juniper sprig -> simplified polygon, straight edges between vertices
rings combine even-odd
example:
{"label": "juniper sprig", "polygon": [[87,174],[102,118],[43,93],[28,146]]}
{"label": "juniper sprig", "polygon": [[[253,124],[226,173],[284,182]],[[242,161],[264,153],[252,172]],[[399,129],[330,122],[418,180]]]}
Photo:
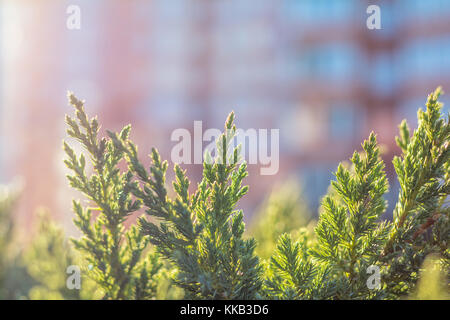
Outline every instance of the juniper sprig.
{"label": "juniper sprig", "polygon": [[172,185],[177,198],[169,199],[165,185],[165,177],[168,165],[166,161],[162,162],[158,152],[154,148],[151,155],[153,163],[148,173],[139,161],[136,147],[130,140],[113,133],[109,133],[116,146],[125,152],[129,167],[138,178],[142,186],[132,188],[133,194],[142,201],[149,217],[158,219],[158,224],[144,218],[140,219],[141,230],[150,237],[150,241],[157,247],[159,252],[177,268],[176,283],[184,289],[188,298],[225,299],[256,299],[261,285],[261,269],[258,258],[254,254],[256,243],[253,239],[243,240],[244,224],[242,211],[235,209],[237,202],[247,192],[248,187],[242,185],[242,181],[247,175],[247,168],[245,162],[239,165],[239,147],[231,148],[235,135],[234,114],[230,113],[225,125],[225,131],[217,141],[217,156],[213,158],[207,154],[203,170],[203,178],[193,194],[189,193],[189,181],[184,170],[176,164],[174,168],[176,178]]}
{"label": "juniper sprig", "polygon": [[409,292],[413,289],[418,279],[420,267],[428,255],[433,254],[440,256],[443,264],[449,273],[450,252],[448,247],[450,236],[449,207],[448,198],[450,189],[449,176],[450,172],[449,143],[450,132],[449,113],[445,116],[441,113],[443,105],[438,99],[442,92],[440,87],[429,95],[426,104],[426,110],[418,109],[418,127],[411,136],[407,123],[403,121],[400,125],[400,136],[396,138],[397,143],[402,150],[402,155],[394,158],[393,162],[400,186],[399,197],[394,212],[394,222],[380,260],[384,263],[386,267],[384,276],[392,297]]}
{"label": "juniper sprig", "polygon": [[[64,147],[68,157],[66,164],[73,173],[68,178],[72,186],[82,192],[95,207],[84,206],[74,201],[75,223],[84,235],[73,243],[94,267],[91,276],[103,290],[105,298],[142,299],[154,298],[162,278],[158,275],[164,263],[169,265],[164,276],[172,275],[176,284],[183,289],[186,298],[204,299],[396,299],[414,295],[423,296],[423,289],[417,287],[425,260],[431,255],[447,277],[447,288],[450,268],[448,243],[450,232],[448,199],[449,191],[449,115],[441,115],[442,104],[437,101],[441,92],[439,88],[427,98],[426,111],[418,110],[418,128],[411,134],[405,120],[400,126],[400,134],[396,140],[403,153],[393,160],[400,187],[392,222],[380,219],[388,207],[384,197],[388,190],[388,183],[375,134],[371,134],[362,145],[362,152],[355,152],[349,162],[338,166],[328,194],[323,198],[318,221],[314,231],[304,227],[294,231],[285,227],[282,232],[290,232],[280,236],[269,260],[260,261],[255,252],[257,244],[254,238],[244,238],[243,212],[237,208],[238,201],[249,191],[242,183],[247,174],[246,163],[241,161],[240,148],[233,145],[236,133],[233,112],[227,119],[224,133],[218,138],[215,156],[206,152],[202,178],[193,193],[186,172],[178,165],[174,165],[175,179],[172,184],[175,197],[170,197],[166,185],[167,161],[162,161],[157,149],[152,149],[150,166],[147,170],[139,159],[137,146],[129,139],[130,125],[118,133],[108,132],[108,138],[98,138],[99,127],[96,118],[88,119],[81,102],[70,94],[70,99],[76,110],[76,119],[67,116],[68,134],[80,142],[90,155],[92,173],[88,176],[85,155],[77,156],[66,142]],[[273,212],[268,216],[255,217],[272,225],[278,219],[291,219],[291,211]],[[125,230],[123,224],[126,219],[141,208],[145,209],[146,215],[138,220],[138,225]],[[369,270],[379,270],[379,284],[373,287],[368,285]],[[148,243],[152,243],[158,253],[148,249]],[[280,225],[288,226],[289,221],[279,221]],[[118,168],[123,158],[125,170]],[[257,226],[262,230],[273,227]],[[99,211],[95,219],[92,211]],[[281,234],[276,229],[272,236]]]}
{"label": "juniper sprig", "polygon": [[[351,168],[347,168],[340,164],[335,174],[336,180],[332,182],[333,192],[324,197],[322,204],[322,210],[315,231],[316,238],[312,240],[309,246],[306,235],[300,240],[294,242],[288,237],[284,236],[280,238],[278,246],[271,260],[271,268],[275,277],[267,283],[271,293],[276,283],[276,292],[284,298],[307,299],[322,299],[335,298],[339,299],[362,298],[368,298],[376,293],[367,289],[365,272],[368,266],[375,263],[383,248],[382,244],[388,232],[388,224],[377,222],[386,207],[386,201],[382,198],[388,188],[387,178],[384,172],[384,165],[380,158],[375,135],[371,133],[370,138],[363,143],[364,154],[355,152],[351,160]],[[284,295],[291,292],[290,296]]]}
{"label": "juniper sprig", "polygon": [[[124,221],[132,214],[137,212],[141,207],[141,202],[132,198],[132,189],[136,187],[131,170],[122,173],[118,165],[124,156],[123,150],[117,148],[111,140],[99,137],[99,126],[97,118],[89,119],[85,112],[83,102],[77,99],[73,94],[69,93],[69,100],[75,111],[76,119],[66,115],[67,131],[68,135],[78,141],[88,153],[92,164],[92,168],[86,167],[86,156],[82,153],[78,157],[68,143],[64,141],[64,149],[68,158],[64,161],[67,167],[72,171],[72,175],[67,176],[71,186],[84,194],[93,206],[82,206],[80,202],[73,200],[73,206],[76,217],[74,222],[83,234],[82,238],[73,240],[75,247],[86,255],[87,262],[91,269],[86,271],[97,283],[104,290],[104,299],[139,299],[150,298],[155,295],[155,286],[152,282],[152,278],[162,265],[149,254],[147,259],[143,254],[148,244],[148,238],[134,225],[125,231]],[[120,133],[121,139],[127,139],[130,132],[130,126],[126,126]],[[88,168],[93,172],[89,176],[87,172]],[[95,218],[92,212],[98,212]]]}

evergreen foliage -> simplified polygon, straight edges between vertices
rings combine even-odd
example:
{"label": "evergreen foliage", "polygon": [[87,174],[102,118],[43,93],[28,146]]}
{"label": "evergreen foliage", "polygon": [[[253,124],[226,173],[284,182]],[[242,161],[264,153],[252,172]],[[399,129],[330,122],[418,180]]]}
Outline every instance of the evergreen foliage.
{"label": "evergreen foliage", "polygon": [[20,274],[24,271],[18,266],[18,254],[14,248],[15,241],[15,237],[14,233],[15,229],[12,213],[12,209],[18,195],[16,191],[13,191],[13,188],[9,186],[0,186],[0,299],[13,299],[20,298],[20,289],[15,276],[16,274]]}
{"label": "evergreen foliage", "polygon": [[159,226],[145,218],[140,219],[141,230],[150,237],[150,241],[157,246],[159,252],[179,269],[175,282],[186,291],[186,298],[223,299],[258,299],[261,285],[262,269],[254,252],[256,244],[255,239],[243,240],[244,229],[243,212],[235,208],[238,201],[248,190],[248,186],[242,186],[242,181],[247,176],[246,163],[239,164],[239,147],[231,148],[235,135],[234,114],[230,113],[225,125],[225,131],[217,141],[218,155],[213,159],[210,154],[206,154],[202,180],[193,194],[189,194],[189,181],[184,171],[176,164],[174,168],[176,179],[173,183],[173,188],[176,194],[176,199],[169,199],[165,185],[165,177],[168,165],[166,161],[162,162],[156,149],[153,149],[151,156],[153,163],[148,172],[139,161],[136,146],[125,136],[109,133],[116,147],[125,153],[129,167],[138,178],[142,186],[133,186],[133,194],[144,203],[148,216],[159,219]]}
{"label": "evergreen foliage", "polygon": [[267,277],[264,288],[265,298],[270,299],[294,300],[299,299],[327,299],[333,297],[335,291],[331,281],[330,272],[330,268],[324,264],[317,263],[313,260],[309,251],[311,246],[316,243],[316,239],[311,239],[306,230],[302,230],[301,235],[298,240],[293,240],[289,234],[284,234],[279,238],[277,246],[271,258],[269,266],[266,273]]}
{"label": "evergreen foliage", "polygon": [[89,299],[97,297],[92,294],[95,290],[91,283],[83,280],[82,290],[69,290],[66,285],[66,268],[70,265],[77,264],[78,260],[68,242],[63,230],[52,221],[48,213],[44,211],[38,212],[36,221],[38,226],[27,240],[19,242],[19,231],[13,218],[14,206],[20,193],[17,187],[1,187],[0,214],[0,226],[7,227],[0,232],[0,238],[2,245],[0,252],[0,299]]}
{"label": "evergreen foliage", "polygon": [[[292,298],[303,298],[308,289],[316,288],[315,277],[310,275],[318,274],[320,278],[325,276],[327,285],[318,291],[320,298],[349,299],[399,298],[413,291],[417,283],[420,268],[429,254],[438,254],[443,268],[448,276],[449,252],[448,246],[449,234],[449,209],[448,205],[449,183],[449,160],[448,153],[449,131],[449,118],[440,113],[442,106],[438,101],[440,87],[427,98],[426,111],[418,110],[419,125],[411,137],[405,121],[400,126],[400,136],[396,141],[403,151],[403,156],[394,158],[394,164],[400,184],[399,198],[395,208],[393,223],[379,220],[386,209],[386,203],[383,197],[388,188],[384,165],[380,158],[375,135],[371,134],[368,140],[363,143],[364,154],[354,153],[351,159],[351,168],[346,168],[340,163],[335,174],[336,180],[332,182],[333,192],[324,197],[322,205],[323,209],[315,229],[317,240],[309,249],[304,249],[303,243],[294,243],[287,237],[282,237],[272,260],[272,269],[278,281],[268,281],[269,288],[283,295],[284,292],[293,292]],[[369,266],[378,266],[381,271],[381,279],[380,288],[370,290],[367,284]],[[308,266],[309,258],[313,261],[312,266],[318,271],[312,272],[299,266]],[[288,282],[286,274],[293,280]]]}
{"label": "evergreen foliage", "polygon": [[[290,181],[274,188],[257,212],[253,215],[250,223],[249,236],[254,237],[258,244],[256,250],[257,255],[263,259],[269,259],[276,247],[276,241],[282,234],[286,233],[291,234],[293,238],[297,238],[300,231],[307,231],[312,232],[314,221],[310,221],[311,215],[299,185],[294,181]],[[301,230],[304,226],[307,230]]]}
{"label": "evergreen foliage", "polygon": [[[82,206],[80,202],[74,201],[73,206],[76,217],[74,222],[83,234],[82,238],[73,240],[75,247],[86,255],[87,260],[91,268],[89,274],[92,278],[103,290],[105,299],[146,299],[156,297],[156,283],[152,280],[162,266],[154,252],[147,252],[143,255],[149,240],[135,225],[125,231],[124,224],[125,219],[140,209],[141,201],[132,199],[132,189],[137,187],[130,170],[122,173],[119,167],[119,163],[124,156],[124,151],[116,146],[112,141],[98,136],[99,126],[96,118],[89,119],[84,110],[83,102],[77,99],[73,94],[69,93],[69,101],[75,109],[76,118],[65,116],[68,127],[67,132],[69,136],[75,139],[84,147],[92,162],[91,174],[87,173],[85,154],[77,155],[68,143],[64,141],[64,149],[68,158],[64,161],[66,165],[74,174],[67,176],[72,187],[82,192],[91,202],[92,206]],[[130,131],[130,126],[126,126],[120,133],[120,139],[127,139]],[[98,212],[97,217],[93,218],[93,210]]]}
{"label": "evergreen foliage", "polygon": [[[87,299],[97,298],[110,299],[298,299],[448,299],[450,291],[449,222],[449,115],[443,115],[439,88],[428,97],[425,110],[418,110],[418,128],[411,132],[405,120],[401,123],[399,136],[395,140],[403,153],[393,160],[400,187],[392,221],[381,220],[387,209],[388,181],[375,134],[371,133],[359,152],[355,152],[349,162],[338,165],[328,193],[323,198],[318,221],[305,226],[309,216],[297,189],[289,185],[273,193],[254,217],[255,222],[248,235],[244,235],[243,211],[238,209],[238,202],[249,190],[243,183],[248,170],[240,157],[240,147],[234,147],[236,129],[232,112],[227,119],[224,132],[217,141],[217,155],[206,153],[202,178],[196,187],[191,186],[184,169],[174,165],[175,179],[172,183],[173,194],[166,186],[167,161],[163,161],[156,149],[151,150],[151,167],[145,168],[139,157],[137,147],[130,138],[131,125],[117,133],[108,131],[106,137],[101,137],[97,118],[88,118],[82,101],[69,93],[69,100],[75,110],[75,117],[66,116],[68,134],[86,150],[78,155],[66,141],[63,146],[67,156],[65,163],[72,173],[67,177],[71,186],[82,193],[87,201],[74,201],[75,224],[81,232],[81,237],[68,243],[62,231],[45,216],[41,217],[38,232],[25,250],[11,250],[15,241],[11,206],[15,197],[10,193],[0,192],[0,298]],[[80,292],[65,287],[66,268],[70,265],[82,265],[83,284]],[[380,270],[379,286],[369,287],[370,270]],[[146,211],[134,224],[134,217]],[[125,227],[126,219],[131,220],[131,226]]]}
{"label": "evergreen foliage", "polygon": [[418,127],[411,136],[407,123],[403,121],[400,126],[400,135],[396,140],[403,153],[400,157],[395,157],[393,161],[400,185],[399,196],[394,212],[394,219],[389,237],[380,260],[386,267],[384,278],[392,297],[410,292],[417,281],[419,274],[419,268],[426,257],[431,254],[436,254],[440,256],[445,268],[449,273],[450,253],[449,249],[450,229],[449,214],[450,210],[448,201],[450,188],[449,178],[450,174],[449,141],[450,131],[450,115],[441,115],[442,104],[438,100],[441,93],[441,88],[437,88],[433,93],[429,95],[426,104],[426,110],[418,109]]}
{"label": "evergreen foliage", "polygon": [[[393,161],[399,178],[400,190],[393,222],[379,220],[388,206],[384,198],[389,187],[374,133],[362,145],[363,151],[354,153],[348,165],[339,164],[329,194],[324,197],[320,216],[314,234],[302,228],[294,238],[286,233],[281,236],[269,262],[260,262],[255,253],[256,242],[253,238],[243,239],[244,225],[242,211],[236,209],[237,202],[248,190],[242,183],[247,174],[245,162],[240,163],[240,149],[231,147],[235,135],[234,114],[231,113],[225,124],[225,131],[218,140],[216,158],[206,153],[202,179],[193,193],[189,192],[190,183],[184,170],[175,164],[174,199],[169,198],[165,183],[168,162],[161,160],[156,148],[151,152],[152,164],[147,171],[139,159],[136,145],[129,139],[130,126],[125,127],[120,133],[108,132],[110,140],[104,141],[119,159],[125,157],[127,164],[126,179],[122,181],[121,188],[127,185],[128,198],[132,194],[135,198],[134,203],[142,203],[149,218],[139,218],[139,232],[145,235],[163,257],[171,262],[177,285],[184,289],[187,298],[220,299],[254,299],[263,297],[273,299],[367,299],[398,298],[412,292],[416,286],[420,269],[426,256],[432,253],[439,254],[443,267],[448,269],[448,177],[449,173],[448,142],[449,127],[448,120],[440,114],[442,106],[438,101],[440,88],[428,97],[426,111],[418,111],[419,125],[411,137],[405,121],[401,126],[397,142],[404,154]],[[372,289],[367,285],[368,270],[373,267],[380,268],[382,276],[380,286]],[[85,112],[78,107],[79,114]]]}
{"label": "evergreen foliage", "polygon": [[441,265],[442,259],[438,256],[431,254],[425,260],[420,271],[420,275],[418,285],[414,292],[410,295],[410,299],[421,300],[450,300],[450,295],[448,277],[448,272],[447,275]]}
{"label": "evergreen foliage", "polygon": [[34,282],[27,295],[31,299],[59,300],[64,299],[73,300],[99,298],[101,296],[95,295],[96,287],[94,283],[86,278],[82,280],[81,290],[67,288],[66,281],[68,276],[67,269],[70,266],[79,264],[79,258],[74,251],[62,229],[53,222],[48,212],[41,210],[38,214],[37,226],[30,245],[24,251],[22,260],[27,272]]}
{"label": "evergreen foliage", "polygon": [[[0,256],[0,272],[4,272],[8,263],[10,247],[13,240],[13,221],[11,216],[12,210],[12,206],[16,197],[6,186],[0,186],[0,252],[2,253]],[[0,281],[4,280],[4,275],[0,274]]]}

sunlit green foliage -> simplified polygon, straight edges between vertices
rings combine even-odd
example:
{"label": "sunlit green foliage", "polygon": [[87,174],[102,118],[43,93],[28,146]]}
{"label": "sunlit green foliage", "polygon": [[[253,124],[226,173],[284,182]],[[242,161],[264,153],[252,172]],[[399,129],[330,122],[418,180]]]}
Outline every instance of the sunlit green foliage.
{"label": "sunlit green foliage", "polygon": [[16,229],[13,217],[13,208],[18,196],[18,192],[11,186],[0,186],[0,299],[16,299],[23,298],[27,287],[30,285],[30,279],[20,262],[20,250],[17,245],[15,233]]}
{"label": "sunlit green foliage", "polygon": [[442,259],[438,256],[430,254],[425,260],[420,271],[420,278],[416,289],[413,294],[410,295],[410,299],[427,300],[450,300],[450,284],[449,280],[450,274],[449,275],[450,270],[442,265]]}
{"label": "sunlit green foliage", "polygon": [[138,160],[136,146],[126,137],[110,133],[116,147],[126,153],[126,158],[129,166],[142,184],[141,188],[134,185],[133,194],[144,203],[148,216],[159,219],[159,225],[155,224],[147,219],[140,219],[141,230],[150,237],[150,241],[157,246],[159,252],[177,267],[176,283],[185,290],[188,298],[228,299],[258,299],[262,280],[262,269],[254,252],[256,243],[254,239],[243,240],[244,229],[243,212],[235,208],[238,201],[248,190],[248,186],[242,186],[242,181],[247,176],[246,163],[239,164],[239,147],[231,148],[235,134],[234,115],[232,112],[225,123],[225,131],[217,141],[217,156],[213,159],[207,153],[203,171],[203,179],[199,184],[196,192],[189,194],[189,181],[183,169],[176,165],[175,170],[176,180],[172,183],[177,198],[169,199],[165,185],[165,176],[168,165],[166,161],[162,162],[157,151],[154,148],[151,155],[153,163],[148,172]]}
{"label": "sunlit green foliage", "polygon": [[71,300],[99,298],[99,293],[96,294],[96,285],[86,277],[82,280],[81,289],[71,289],[67,287],[66,281],[68,276],[67,269],[70,266],[79,264],[79,260],[69,242],[62,229],[52,222],[50,215],[45,210],[38,213],[37,227],[32,238],[31,244],[25,250],[23,260],[29,274],[35,283],[28,293],[29,299],[71,299]]}
{"label": "sunlit green foliage", "polygon": [[[302,242],[293,243],[288,237],[282,237],[272,260],[273,279],[269,283],[269,288],[283,296],[284,292],[290,292],[292,298],[311,298],[306,293],[316,287],[315,281],[325,275],[327,286],[318,291],[319,298],[348,299],[395,299],[413,291],[416,286],[420,268],[428,254],[437,254],[444,269],[448,272],[449,258],[449,209],[448,205],[449,187],[449,117],[441,114],[442,104],[438,102],[440,87],[427,100],[426,111],[418,110],[419,125],[411,137],[405,121],[401,123],[398,143],[404,154],[393,159],[400,185],[399,198],[395,208],[393,223],[379,220],[386,209],[386,203],[383,197],[388,187],[383,163],[380,158],[375,135],[371,134],[368,140],[363,143],[363,154],[354,152],[349,169],[340,164],[335,174],[336,180],[332,181],[333,191],[322,200],[322,211],[315,231],[318,241],[308,249]],[[371,289],[367,284],[369,266],[379,267],[381,275],[380,287]]]}
{"label": "sunlit green foliage", "polygon": [[[83,146],[86,153],[77,154],[66,141],[63,145],[67,155],[65,162],[72,174],[68,176],[70,185],[86,196],[87,202],[74,201],[75,224],[81,232],[81,237],[68,243],[62,231],[44,216],[30,244],[23,250],[12,250],[15,241],[11,206],[13,198],[10,193],[0,192],[0,298],[87,299],[177,299],[181,298],[208,299],[448,299],[450,267],[449,179],[450,171],[449,147],[450,117],[442,114],[442,105],[438,100],[441,91],[439,87],[427,100],[426,110],[418,112],[418,128],[411,133],[405,121],[400,125],[400,134],[396,141],[402,151],[393,161],[400,188],[392,222],[380,219],[388,210],[384,197],[388,190],[388,183],[376,136],[373,132],[362,145],[362,151],[354,153],[349,162],[338,166],[328,194],[323,198],[317,223],[311,222],[305,227],[309,217],[298,190],[289,185],[272,194],[253,218],[254,225],[249,235],[244,236],[243,212],[238,209],[238,202],[249,189],[242,184],[248,173],[246,165],[240,158],[240,148],[232,146],[236,132],[233,112],[227,119],[224,132],[217,141],[217,153],[214,158],[206,153],[202,179],[196,188],[191,188],[185,170],[174,165],[173,198],[166,185],[167,161],[163,161],[155,148],[151,154],[152,163],[147,170],[141,163],[136,146],[129,138],[131,127],[127,126],[119,133],[109,132],[107,137],[100,137],[97,119],[87,117],[81,100],[69,95],[77,117],[67,116],[68,134]],[[83,284],[80,292],[66,287],[68,265],[79,265],[82,269]],[[380,271],[379,286],[368,286],[373,267]],[[126,229],[123,223],[141,210],[147,213]]]}
{"label": "sunlit green foliage", "polygon": [[[137,183],[132,181],[133,177],[131,170],[122,173],[118,166],[124,155],[124,151],[116,147],[110,139],[98,137],[99,125],[96,118],[89,119],[84,110],[83,102],[69,94],[69,101],[75,109],[76,119],[66,115],[66,120],[68,127],[67,132],[69,136],[77,140],[87,152],[92,163],[91,174],[87,173],[85,154],[77,155],[68,143],[64,142],[64,149],[68,157],[64,162],[74,174],[67,176],[72,187],[80,191],[91,201],[90,205],[82,206],[80,202],[74,201],[73,206],[76,217],[74,222],[83,234],[82,238],[73,240],[75,247],[83,253],[91,267],[89,275],[103,290],[105,299],[147,299],[155,297],[157,284],[152,280],[162,266],[154,252],[146,251],[149,240],[135,225],[125,230],[124,221],[132,214],[138,211],[141,206],[141,202],[132,198],[131,190],[137,187]],[[126,126],[120,134],[121,139],[127,139],[131,126]],[[95,211],[97,216],[93,217]]]}
{"label": "sunlit green foliage", "polygon": [[[53,222],[47,212],[40,210],[34,220],[37,227],[25,238],[19,243],[19,231],[13,219],[13,204],[18,192],[3,188],[0,203],[1,210],[0,226],[9,226],[1,231],[2,247],[0,251],[1,268],[0,299],[87,299],[96,298],[94,285],[84,278],[82,290],[70,290],[66,285],[67,276],[66,271],[68,266],[77,264],[78,261],[62,229]],[[4,234],[3,230],[9,231]]]}
{"label": "sunlit green foliage", "polygon": [[5,280],[5,274],[7,266],[10,262],[10,247],[13,240],[13,220],[11,216],[12,212],[11,208],[14,201],[14,197],[6,186],[1,186],[0,189],[0,253],[1,251],[0,260],[0,288],[3,288],[2,284]]}
{"label": "sunlit green foliage", "polygon": [[415,285],[419,276],[419,269],[427,255],[434,254],[440,256],[448,268],[450,257],[449,245],[450,235],[449,208],[450,174],[449,139],[450,134],[449,115],[441,115],[442,105],[438,100],[441,93],[441,88],[437,88],[435,92],[429,95],[426,104],[426,110],[419,109],[418,114],[418,128],[411,134],[405,120],[400,126],[400,136],[396,139],[403,152],[400,157],[395,157],[393,161],[400,185],[399,198],[394,211],[394,221],[382,256],[380,260],[385,267],[384,277],[389,294],[393,297],[410,292]]}
{"label": "sunlit green foliage", "polygon": [[287,233],[291,234],[296,239],[301,228],[308,226],[309,230],[313,227],[311,219],[311,214],[302,195],[301,187],[294,181],[290,181],[278,187],[275,187],[258,211],[252,217],[249,232],[249,236],[254,237],[257,242],[256,254],[263,259],[269,259],[276,247],[276,241],[282,234]]}

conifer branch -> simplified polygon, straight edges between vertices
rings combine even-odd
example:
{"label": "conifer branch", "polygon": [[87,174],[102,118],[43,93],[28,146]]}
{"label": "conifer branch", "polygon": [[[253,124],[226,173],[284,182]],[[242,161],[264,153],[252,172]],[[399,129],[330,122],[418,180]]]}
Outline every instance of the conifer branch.
{"label": "conifer branch", "polygon": [[394,211],[394,226],[384,251],[384,255],[391,253],[397,245],[401,246],[398,242],[403,235],[410,234],[412,230],[408,231],[410,224],[405,227],[405,222],[409,218],[422,223],[436,213],[447,210],[444,206],[450,188],[448,176],[449,150],[449,137],[450,133],[449,118],[445,121],[440,113],[442,106],[438,99],[442,92],[440,87],[427,97],[426,111],[418,110],[418,127],[410,139],[405,120],[400,127],[400,136],[396,139],[403,152],[402,157],[395,157],[393,162],[401,186],[398,201]]}
{"label": "conifer branch", "polygon": [[[84,207],[74,200],[75,223],[84,237],[73,242],[94,266],[92,277],[103,290],[105,298],[130,299],[147,299],[155,297],[164,262],[159,256],[171,265],[165,274],[173,275],[175,283],[184,290],[186,298],[215,299],[375,299],[398,298],[415,290],[420,269],[428,255],[437,254],[444,269],[449,267],[450,255],[448,244],[450,232],[448,197],[450,168],[449,151],[449,115],[443,118],[438,100],[441,91],[439,87],[427,100],[427,111],[418,111],[419,125],[411,136],[406,120],[400,124],[400,135],[396,139],[403,156],[394,158],[393,163],[399,179],[400,189],[392,223],[380,220],[387,207],[384,196],[389,188],[375,133],[362,143],[363,152],[354,152],[349,165],[339,164],[329,192],[323,199],[320,216],[314,233],[302,228],[293,236],[285,234],[280,237],[269,262],[259,260],[255,254],[256,240],[243,238],[244,227],[242,211],[235,207],[249,189],[242,183],[248,173],[245,162],[240,162],[240,147],[233,146],[236,131],[233,112],[227,119],[224,132],[217,140],[217,155],[205,154],[202,179],[193,193],[189,192],[190,182],[185,171],[178,165],[174,166],[175,180],[171,183],[176,197],[169,197],[166,187],[167,161],[162,161],[157,149],[152,149],[150,166],[147,170],[139,160],[137,146],[129,139],[130,125],[118,133],[108,132],[109,138],[98,138],[99,127],[96,118],[89,119],[84,111],[82,102],[70,94],[70,100],[75,109],[76,118],[67,117],[68,134],[80,142],[90,156],[92,172],[89,176],[84,153],[79,155],[65,142],[64,147],[68,158],[64,161],[73,174],[68,176],[71,186],[83,193],[96,207]],[[368,266],[380,268],[381,282],[380,287],[370,289],[366,283]],[[147,215],[139,219],[138,225],[125,230],[123,224],[126,218],[143,207]],[[124,172],[118,166],[122,159],[126,160],[127,168]],[[149,241],[155,246],[158,253],[146,249]],[[99,215],[94,220],[92,211],[98,211]],[[280,220],[290,215],[279,215]]]}
{"label": "conifer branch", "polygon": [[[76,118],[66,116],[67,130],[68,135],[78,141],[88,153],[92,162],[93,168],[92,174],[87,175],[86,158],[82,152],[78,157],[68,143],[64,142],[63,146],[68,158],[64,161],[66,165],[74,174],[67,176],[71,186],[84,194],[96,207],[82,207],[81,202],[73,201],[73,206],[76,217],[74,222],[83,234],[83,238],[73,241],[76,248],[85,254],[88,262],[93,267],[89,273],[103,290],[105,299],[127,299],[142,298],[155,295],[151,285],[140,286],[139,278],[151,279],[157,270],[143,262],[142,255],[148,244],[148,238],[134,226],[125,231],[123,223],[130,215],[140,209],[142,203],[138,200],[133,200],[131,190],[136,187],[136,183],[132,181],[133,176],[130,170],[122,174],[118,165],[124,155],[123,151],[115,147],[111,140],[98,137],[99,125],[96,118],[89,119],[84,110],[84,103],[76,98],[73,94],[69,93],[70,104],[74,107]],[[130,132],[130,126],[126,126],[120,133],[121,139],[127,139]],[[93,219],[93,211],[98,211],[98,216]]]}
{"label": "conifer branch", "polygon": [[178,269],[176,283],[186,291],[187,297],[194,298],[221,299],[253,299],[258,297],[258,292],[261,285],[261,268],[254,252],[256,243],[253,239],[243,240],[244,223],[242,211],[235,209],[237,202],[248,190],[248,186],[242,186],[242,181],[247,176],[246,163],[239,164],[239,147],[231,148],[236,131],[232,112],[225,123],[225,131],[217,141],[217,155],[214,159],[206,153],[202,180],[199,184],[195,193],[190,194],[188,190],[190,184],[185,171],[175,164],[175,180],[172,185],[176,195],[175,199],[168,199],[165,184],[165,176],[168,165],[166,161],[162,162],[156,149],[152,149],[152,164],[148,173],[138,159],[136,146],[128,139],[124,139],[113,133],[109,134],[116,146],[125,152],[129,167],[139,180],[141,186],[132,188],[135,197],[141,200],[149,216],[158,219],[158,225],[144,218],[140,219],[141,230],[150,237],[150,241],[157,246],[159,252]]}

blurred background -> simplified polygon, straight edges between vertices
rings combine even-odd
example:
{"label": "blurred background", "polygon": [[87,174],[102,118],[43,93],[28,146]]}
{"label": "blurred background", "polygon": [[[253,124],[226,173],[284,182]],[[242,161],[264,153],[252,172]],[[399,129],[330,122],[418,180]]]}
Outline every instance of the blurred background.
{"label": "blurred background", "polygon": [[[394,140],[399,122],[405,117],[414,127],[417,108],[424,105],[427,94],[440,85],[450,93],[450,0],[438,0],[147,0],[0,0],[0,183],[7,183],[16,177],[22,177],[24,188],[17,206],[16,218],[26,231],[33,223],[33,214],[37,207],[47,207],[54,217],[72,233],[71,197],[80,197],[71,191],[66,180],[63,162],[62,140],[65,136],[64,114],[73,112],[67,103],[66,93],[69,89],[85,101],[89,115],[97,114],[104,128],[116,130],[129,123],[133,124],[132,137],[138,144],[143,158],[155,145],[166,159],[170,159],[170,152],[175,143],[170,141],[171,132],[179,127],[193,130],[193,120],[202,120],[204,128],[221,128],[230,110],[236,111],[238,128],[280,129],[280,170],[276,176],[260,176],[258,165],[250,165],[249,194],[241,204],[249,218],[274,185],[289,178],[300,182],[308,205],[315,212],[339,162],[348,159],[373,129],[383,146],[392,191],[389,196],[391,208],[396,196],[397,186],[391,163],[392,156],[399,153]],[[371,3],[381,7],[381,30],[368,30],[366,9]],[[70,30],[66,27],[67,7],[77,4],[81,10],[81,30]],[[192,180],[199,181],[201,165],[185,165]],[[444,95],[442,101],[450,102],[449,95]]]}

